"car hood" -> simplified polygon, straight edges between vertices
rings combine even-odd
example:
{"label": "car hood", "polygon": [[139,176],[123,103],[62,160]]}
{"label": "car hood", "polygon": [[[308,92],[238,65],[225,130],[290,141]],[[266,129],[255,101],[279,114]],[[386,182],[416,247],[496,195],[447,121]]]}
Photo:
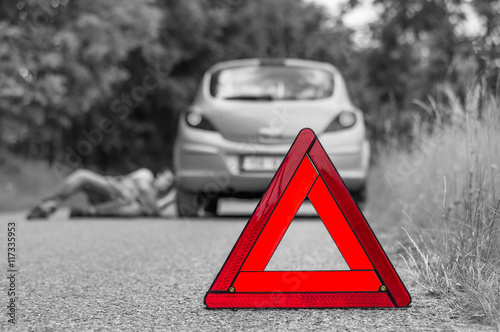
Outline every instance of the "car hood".
{"label": "car hood", "polygon": [[343,108],[329,100],[327,101],[294,101],[264,102],[260,103],[252,102],[221,102],[217,104],[203,105],[204,112],[209,120],[220,133],[229,140],[250,143],[273,144],[288,143],[293,141],[301,129],[310,128],[318,133],[322,132]]}

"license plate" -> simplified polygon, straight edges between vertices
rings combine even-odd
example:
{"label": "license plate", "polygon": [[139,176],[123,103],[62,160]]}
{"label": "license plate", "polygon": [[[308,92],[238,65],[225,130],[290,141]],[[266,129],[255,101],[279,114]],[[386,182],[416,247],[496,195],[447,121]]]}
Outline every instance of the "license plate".
{"label": "license plate", "polygon": [[272,156],[244,156],[242,163],[242,167],[241,167],[243,171],[276,171],[280,165],[284,157]]}

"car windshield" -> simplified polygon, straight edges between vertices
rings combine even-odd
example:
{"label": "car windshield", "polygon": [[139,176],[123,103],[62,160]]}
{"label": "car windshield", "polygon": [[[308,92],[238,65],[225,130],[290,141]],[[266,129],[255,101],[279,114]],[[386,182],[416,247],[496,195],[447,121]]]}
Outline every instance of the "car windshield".
{"label": "car windshield", "polygon": [[248,100],[261,101],[284,100],[310,100],[327,98],[333,95],[334,83],[333,75],[325,70],[303,67],[281,66],[243,66],[219,70],[212,75],[210,87],[210,91],[213,96],[220,99],[231,100]]}

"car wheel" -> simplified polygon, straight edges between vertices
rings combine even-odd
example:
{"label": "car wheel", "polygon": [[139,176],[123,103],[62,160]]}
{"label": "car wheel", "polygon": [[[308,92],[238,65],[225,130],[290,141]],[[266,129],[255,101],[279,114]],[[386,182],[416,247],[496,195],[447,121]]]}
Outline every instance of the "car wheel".
{"label": "car wheel", "polygon": [[177,212],[179,217],[198,217],[198,213],[200,208],[199,195],[195,192],[190,191],[182,189],[178,189],[177,196]]}
{"label": "car wheel", "polygon": [[205,211],[207,215],[211,215],[215,216],[217,215],[217,211],[219,198],[217,197],[209,198],[205,197],[206,201],[204,205],[204,211]]}
{"label": "car wheel", "polygon": [[367,194],[366,185],[363,185],[362,187],[354,191],[351,191],[351,195],[357,205],[358,204],[361,208],[366,202],[367,198]]}

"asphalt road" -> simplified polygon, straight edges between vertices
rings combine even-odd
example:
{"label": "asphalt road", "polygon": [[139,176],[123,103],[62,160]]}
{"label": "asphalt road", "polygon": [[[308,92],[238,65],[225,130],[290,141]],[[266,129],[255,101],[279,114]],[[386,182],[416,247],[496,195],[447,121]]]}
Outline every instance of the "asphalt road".
{"label": "asphalt road", "polygon": [[[464,323],[437,299],[429,297],[407,274],[396,252],[396,246],[390,234],[377,234],[414,298],[412,307],[403,309],[376,309],[228,310],[210,310],[205,308],[203,298],[245,224],[257,201],[244,202],[224,202],[223,217],[215,219],[181,220],[172,216],[166,219],[90,219],[68,220],[64,210],[48,221],[36,222],[24,222],[24,213],[0,214],[1,268],[6,274],[6,238],[7,222],[15,221],[17,225],[17,252],[16,263],[21,267],[15,283],[18,299],[15,325],[8,323],[5,314],[1,315],[0,330],[36,331],[123,330],[139,331],[160,330],[191,331],[277,330],[318,331],[375,331],[477,330],[485,327]],[[269,265],[274,268],[306,268],[323,269],[342,267],[344,263],[319,220],[311,218],[311,209],[305,209],[300,218],[295,219]],[[7,278],[1,278],[0,308],[7,309]]]}

